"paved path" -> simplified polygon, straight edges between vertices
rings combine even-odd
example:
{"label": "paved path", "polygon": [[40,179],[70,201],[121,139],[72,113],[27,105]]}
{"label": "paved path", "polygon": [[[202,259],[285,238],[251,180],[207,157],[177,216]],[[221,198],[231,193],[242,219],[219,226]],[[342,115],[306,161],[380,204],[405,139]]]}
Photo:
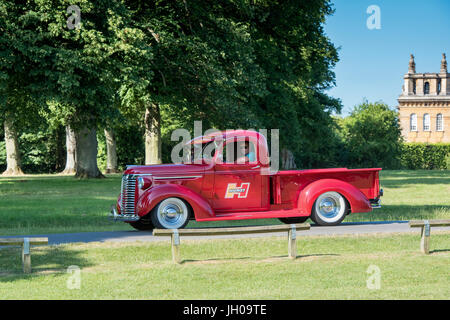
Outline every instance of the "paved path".
{"label": "paved path", "polygon": [[[382,221],[378,222],[373,222],[343,223],[338,226],[328,227],[324,227],[315,225],[311,225],[311,229],[307,231],[300,231],[296,234],[299,236],[322,235],[359,234],[378,233],[401,233],[414,232],[419,234],[421,228],[410,228],[407,221]],[[129,230],[131,231],[91,232],[56,234],[28,235],[31,237],[48,237],[50,244],[78,243],[81,242],[94,242],[117,241],[121,242],[134,241],[159,241],[169,239],[166,237],[158,237],[154,236],[149,232]],[[285,232],[281,233],[259,234],[220,236],[209,236],[209,238],[231,238],[281,236],[286,236]],[[205,239],[208,237],[189,237],[189,239]],[[439,230],[445,230],[445,228],[432,228],[432,231]],[[20,236],[11,236],[6,238],[26,237],[24,235]]]}

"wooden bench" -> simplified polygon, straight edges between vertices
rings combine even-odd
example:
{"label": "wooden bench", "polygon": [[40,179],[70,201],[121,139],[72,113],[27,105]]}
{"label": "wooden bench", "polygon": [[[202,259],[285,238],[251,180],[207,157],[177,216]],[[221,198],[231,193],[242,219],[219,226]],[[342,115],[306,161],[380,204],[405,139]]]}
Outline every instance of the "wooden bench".
{"label": "wooden bench", "polygon": [[412,228],[421,228],[421,243],[420,247],[422,252],[425,254],[429,254],[429,246],[431,230],[431,227],[435,227],[450,226],[450,220],[411,220],[408,225]]}
{"label": "wooden bench", "polygon": [[306,223],[301,224],[281,225],[266,226],[246,227],[216,228],[186,229],[153,229],[153,236],[171,236],[172,258],[175,263],[181,263],[180,252],[180,236],[209,236],[247,234],[268,233],[287,232],[288,236],[288,257],[295,260],[297,254],[296,241],[296,232],[300,230],[310,230],[310,225]]}
{"label": "wooden bench", "polygon": [[29,238],[0,238],[0,246],[22,246],[22,255],[23,269],[24,273],[31,273],[31,253],[30,249],[31,245],[44,245],[48,244],[48,238]]}

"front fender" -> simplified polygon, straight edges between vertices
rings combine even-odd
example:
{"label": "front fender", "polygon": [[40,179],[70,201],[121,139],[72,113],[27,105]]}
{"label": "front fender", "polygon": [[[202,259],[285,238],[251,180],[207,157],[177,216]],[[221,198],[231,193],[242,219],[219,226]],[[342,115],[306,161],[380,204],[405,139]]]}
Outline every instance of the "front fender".
{"label": "front fender", "polygon": [[209,204],[202,196],[188,188],[175,184],[165,184],[152,187],[144,192],[140,197],[137,203],[136,210],[137,214],[141,217],[147,215],[158,203],[167,198],[174,197],[182,199],[189,203],[193,210],[196,219],[210,218],[214,216],[214,212]]}
{"label": "front fender", "polygon": [[315,201],[319,195],[325,192],[332,191],[338,192],[346,198],[350,205],[351,213],[360,212],[369,212],[373,210],[368,199],[361,191],[352,185],[341,180],[333,179],[321,179],[306,186],[300,193],[298,200],[298,207],[303,217],[310,215]]}

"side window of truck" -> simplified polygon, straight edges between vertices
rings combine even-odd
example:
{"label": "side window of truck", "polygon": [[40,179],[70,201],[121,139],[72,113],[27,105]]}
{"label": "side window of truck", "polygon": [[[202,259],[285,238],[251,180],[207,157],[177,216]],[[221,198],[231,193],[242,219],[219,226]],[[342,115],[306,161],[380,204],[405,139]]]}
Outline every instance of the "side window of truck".
{"label": "side window of truck", "polygon": [[253,163],[257,162],[256,151],[255,147],[253,142],[247,141],[237,141],[233,142],[229,142],[224,145],[222,154],[223,158],[223,163],[234,164],[238,164]]}

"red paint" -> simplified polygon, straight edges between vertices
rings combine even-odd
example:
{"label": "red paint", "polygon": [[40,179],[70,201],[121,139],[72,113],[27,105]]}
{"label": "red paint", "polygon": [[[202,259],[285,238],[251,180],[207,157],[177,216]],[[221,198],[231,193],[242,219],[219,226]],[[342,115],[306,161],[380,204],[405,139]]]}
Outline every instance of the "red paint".
{"label": "red paint", "polygon": [[[214,141],[220,145],[213,158],[200,164],[178,164],[139,166],[130,166],[123,174],[128,175],[142,175],[151,180],[151,187],[144,191],[136,188],[136,213],[141,217],[147,215],[158,203],[166,198],[173,197],[184,199],[193,208],[194,218],[198,221],[231,220],[309,216],[315,200],[322,192],[335,191],[343,195],[351,206],[351,212],[368,212],[372,210],[369,199],[379,198],[379,172],[382,168],[362,169],[352,169],[342,168],[282,171],[266,175],[260,173],[269,171],[267,142],[265,138],[256,131],[235,130],[196,138],[190,141],[189,144],[204,143]],[[223,151],[223,145],[231,146],[232,142],[245,140],[252,143],[257,154],[256,161],[248,163],[222,163],[219,158]]]}

